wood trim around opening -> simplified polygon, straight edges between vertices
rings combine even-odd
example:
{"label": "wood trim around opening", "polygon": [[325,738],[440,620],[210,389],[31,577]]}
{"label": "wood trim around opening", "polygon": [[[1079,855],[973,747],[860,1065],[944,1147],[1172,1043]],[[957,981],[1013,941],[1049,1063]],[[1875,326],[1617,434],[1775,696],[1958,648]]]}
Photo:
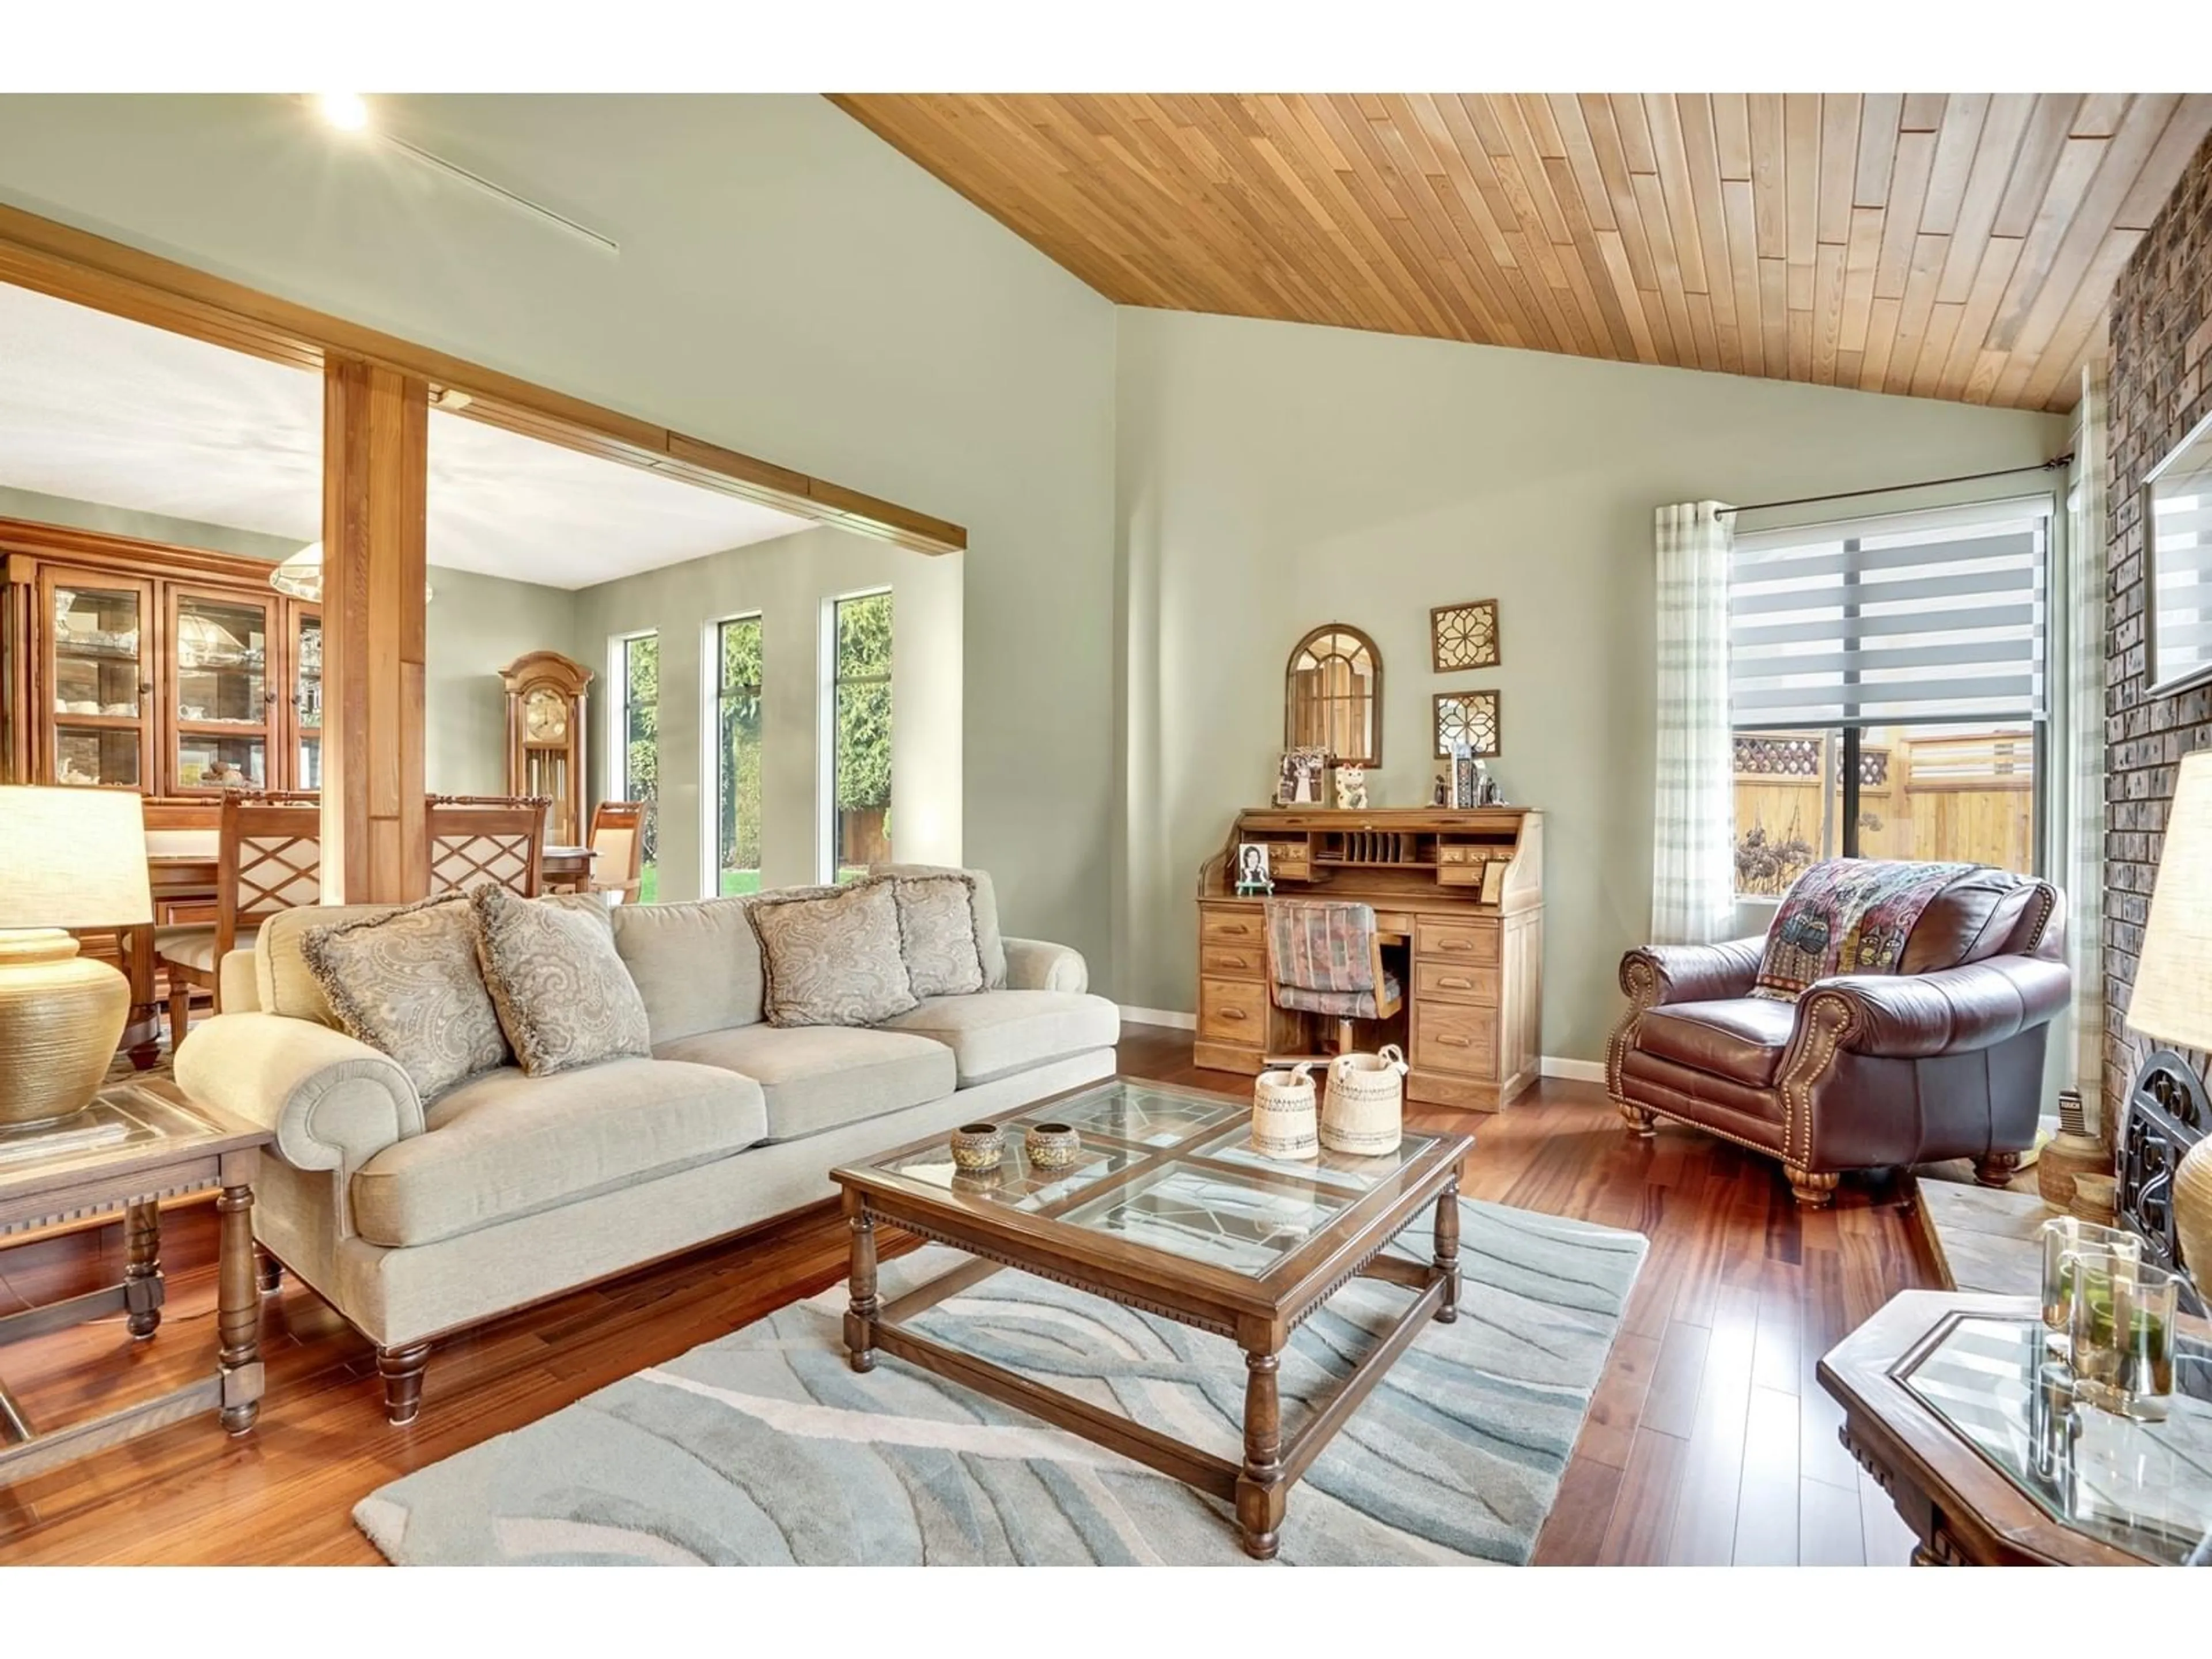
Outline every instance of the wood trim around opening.
{"label": "wood trim around opening", "polygon": [[958,525],[612,410],[0,203],[0,281],[287,365],[320,373],[331,354],[362,359],[469,395],[470,404],[452,413],[929,554],[964,550],[968,533]]}

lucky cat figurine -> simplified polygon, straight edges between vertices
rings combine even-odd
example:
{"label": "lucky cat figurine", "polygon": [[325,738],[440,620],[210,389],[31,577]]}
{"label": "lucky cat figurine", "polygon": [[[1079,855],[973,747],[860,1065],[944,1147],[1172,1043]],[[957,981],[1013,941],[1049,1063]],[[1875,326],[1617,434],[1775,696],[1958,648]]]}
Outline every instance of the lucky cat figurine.
{"label": "lucky cat figurine", "polygon": [[1342,809],[1365,810],[1369,804],[1364,767],[1353,765],[1340,765],[1334,770],[1334,782],[1338,808]]}

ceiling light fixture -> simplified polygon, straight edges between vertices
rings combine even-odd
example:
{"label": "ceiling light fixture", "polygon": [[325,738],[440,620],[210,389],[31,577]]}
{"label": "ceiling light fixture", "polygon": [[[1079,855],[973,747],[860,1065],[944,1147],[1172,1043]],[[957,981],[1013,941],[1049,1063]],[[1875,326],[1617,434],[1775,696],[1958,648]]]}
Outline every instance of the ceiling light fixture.
{"label": "ceiling light fixture", "polygon": [[327,92],[313,95],[316,106],[325,121],[333,127],[344,131],[362,131],[369,127],[369,111],[365,99],[360,94],[349,92]]}
{"label": "ceiling light fixture", "polygon": [[303,94],[331,125],[344,131],[366,134],[428,166],[535,216],[611,254],[618,255],[621,248],[615,240],[537,201],[532,200],[443,157],[428,151],[372,124],[367,101],[358,94]]}

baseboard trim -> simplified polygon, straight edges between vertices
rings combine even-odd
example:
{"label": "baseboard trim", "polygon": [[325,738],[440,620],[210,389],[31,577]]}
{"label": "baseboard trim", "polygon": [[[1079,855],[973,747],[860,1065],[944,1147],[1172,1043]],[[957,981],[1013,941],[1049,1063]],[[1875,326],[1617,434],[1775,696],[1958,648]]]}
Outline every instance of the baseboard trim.
{"label": "baseboard trim", "polygon": [[1540,1062],[1540,1075],[1546,1078],[1601,1084],[1606,1082],[1606,1071],[1603,1063],[1562,1057],[1543,1056]]}
{"label": "baseboard trim", "polygon": [[1121,1005],[1118,1008],[1121,1018],[1127,1022],[1195,1030],[1197,1024],[1196,1015],[1193,1013],[1146,1008]]}

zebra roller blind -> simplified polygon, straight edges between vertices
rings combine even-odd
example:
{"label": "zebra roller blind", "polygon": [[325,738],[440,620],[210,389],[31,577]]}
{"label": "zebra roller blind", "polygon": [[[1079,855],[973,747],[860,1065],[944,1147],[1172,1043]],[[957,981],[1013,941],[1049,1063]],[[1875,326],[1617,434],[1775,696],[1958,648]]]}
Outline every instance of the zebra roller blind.
{"label": "zebra roller blind", "polygon": [[2041,717],[2045,712],[2045,638],[2050,503],[2039,499],[1740,536],[1732,554],[1729,604],[1731,722],[1738,726],[1828,727]]}

